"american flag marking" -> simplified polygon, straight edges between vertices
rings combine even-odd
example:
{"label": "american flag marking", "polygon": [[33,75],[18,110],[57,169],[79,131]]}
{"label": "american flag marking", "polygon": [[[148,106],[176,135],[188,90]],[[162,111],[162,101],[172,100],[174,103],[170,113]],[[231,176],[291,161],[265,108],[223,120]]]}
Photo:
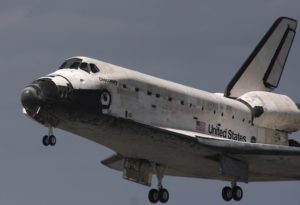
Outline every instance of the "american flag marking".
{"label": "american flag marking", "polygon": [[205,133],[206,123],[202,121],[196,121],[196,131],[198,132]]}

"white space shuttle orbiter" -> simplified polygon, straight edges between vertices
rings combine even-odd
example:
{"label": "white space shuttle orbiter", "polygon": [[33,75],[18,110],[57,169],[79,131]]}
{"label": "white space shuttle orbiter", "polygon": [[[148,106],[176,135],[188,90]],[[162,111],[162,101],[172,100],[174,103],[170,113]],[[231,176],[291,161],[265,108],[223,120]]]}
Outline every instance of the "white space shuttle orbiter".
{"label": "white space shuttle orbiter", "polygon": [[292,100],[288,96],[272,93],[279,83],[282,72],[296,32],[296,21],[282,16],[275,22],[225,89],[224,94],[214,94],[154,77],[87,57],[74,57],[66,60],[57,71],[37,79],[23,89],[21,97],[24,114],[49,128],[49,133],[43,137],[43,145],[56,145],[56,138],[53,134],[53,128],[62,129],[88,139],[112,149],[116,154],[101,162],[105,165],[122,172],[124,178],[151,187],[152,175],[157,175],[159,188],[150,190],[148,197],[151,203],[168,202],[169,194],[162,184],[165,175],[223,180],[231,182],[231,186],[223,187],[222,198],[227,201],[233,199],[237,201],[242,200],[243,190],[236,184],[242,182],[300,180],[300,152],[299,143],[288,138],[289,134],[300,129],[300,114],[299,105]]}

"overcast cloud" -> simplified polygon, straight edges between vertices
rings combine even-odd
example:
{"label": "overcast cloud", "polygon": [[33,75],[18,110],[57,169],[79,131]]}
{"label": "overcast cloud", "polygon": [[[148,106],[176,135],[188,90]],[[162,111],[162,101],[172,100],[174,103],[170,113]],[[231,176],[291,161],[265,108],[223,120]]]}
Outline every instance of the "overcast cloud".
{"label": "overcast cloud", "polygon": [[[230,0],[222,1],[212,0],[208,1],[190,0],[121,0],[73,1],[67,0],[37,1],[0,1],[0,51],[1,69],[0,86],[1,96],[0,107],[1,111],[0,176],[0,204],[10,205],[21,204],[36,205],[69,204],[76,205],[82,204],[131,205],[148,204],[147,196],[149,188],[122,180],[121,174],[103,166],[98,162],[114,153],[106,148],[82,138],[59,130],[54,130],[58,140],[57,146],[51,149],[43,147],[41,141],[43,135],[47,133],[47,129],[28,119],[21,114],[20,92],[25,85],[38,77],[54,71],[65,58],[77,55],[85,55],[152,75],[212,92],[223,92],[226,85],[276,18],[280,16],[287,16],[300,20],[300,0],[260,0],[244,1]],[[169,204],[179,205],[186,204],[223,204],[220,192],[226,182],[170,177],[166,177],[164,183],[170,194]],[[277,205],[285,203],[298,204],[299,198],[300,182],[286,182],[284,183],[265,183],[241,184],[245,194],[241,204],[268,204]],[[275,91],[285,94],[300,102],[299,86],[300,50],[299,36],[296,36],[279,88]],[[292,136],[297,138],[298,132]]]}

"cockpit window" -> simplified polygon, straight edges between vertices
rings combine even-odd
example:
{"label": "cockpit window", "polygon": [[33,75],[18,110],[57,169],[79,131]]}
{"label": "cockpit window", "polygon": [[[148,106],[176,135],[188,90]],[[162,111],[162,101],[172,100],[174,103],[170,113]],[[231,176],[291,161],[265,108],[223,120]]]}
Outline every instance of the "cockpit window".
{"label": "cockpit window", "polygon": [[68,60],[67,60],[58,68],[61,69],[80,69],[88,73],[98,73],[100,70],[96,65],[91,63],[91,64],[84,62],[82,62],[82,59],[77,58],[73,58]]}
{"label": "cockpit window", "polygon": [[67,62],[65,62],[58,68],[61,69],[62,69],[66,67]]}
{"label": "cockpit window", "polygon": [[79,65],[82,61],[81,59],[77,58],[73,58],[71,59],[70,59],[64,62],[59,68],[59,69],[70,68],[77,69]]}
{"label": "cockpit window", "polygon": [[80,68],[81,69],[89,73],[90,73],[90,69],[88,63],[81,63]]}
{"label": "cockpit window", "polygon": [[96,73],[100,71],[98,67],[94,64],[90,64],[91,71],[94,73]]}
{"label": "cockpit window", "polygon": [[72,69],[78,69],[78,68],[80,64],[80,62],[75,62],[71,64],[70,67]]}

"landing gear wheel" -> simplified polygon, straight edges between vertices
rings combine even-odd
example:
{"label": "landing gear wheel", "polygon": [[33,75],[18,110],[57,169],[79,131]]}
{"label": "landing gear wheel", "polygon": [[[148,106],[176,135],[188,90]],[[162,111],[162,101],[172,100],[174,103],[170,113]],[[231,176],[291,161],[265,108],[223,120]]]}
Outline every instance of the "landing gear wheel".
{"label": "landing gear wheel", "polygon": [[42,141],[44,146],[50,146],[48,145],[53,146],[55,145],[57,141],[55,136],[53,134],[53,127],[51,126],[49,126],[48,135],[46,135],[44,136]]}
{"label": "landing gear wheel", "polygon": [[164,203],[168,202],[169,198],[169,192],[165,189],[160,189],[158,192],[159,201],[162,203]]}
{"label": "landing gear wheel", "polygon": [[236,186],[232,189],[232,195],[234,200],[236,201],[240,201],[241,200],[243,196],[243,192],[241,188],[242,187]]}
{"label": "landing gear wheel", "polygon": [[222,191],[222,196],[225,201],[230,201],[233,197],[233,192],[231,188],[227,186],[228,187],[224,187]]}
{"label": "landing gear wheel", "polygon": [[50,135],[52,136],[49,136],[49,143],[51,146],[55,146],[56,142],[56,137],[54,135]]}
{"label": "landing gear wheel", "polygon": [[50,143],[49,137],[50,136],[46,135],[44,136],[42,141],[44,146],[48,146]]}
{"label": "landing gear wheel", "polygon": [[149,201],[154,204],[155,203],[157,203],[159,199],[159,192],[155,189],[151,189],[149,192],[148,197]]}

